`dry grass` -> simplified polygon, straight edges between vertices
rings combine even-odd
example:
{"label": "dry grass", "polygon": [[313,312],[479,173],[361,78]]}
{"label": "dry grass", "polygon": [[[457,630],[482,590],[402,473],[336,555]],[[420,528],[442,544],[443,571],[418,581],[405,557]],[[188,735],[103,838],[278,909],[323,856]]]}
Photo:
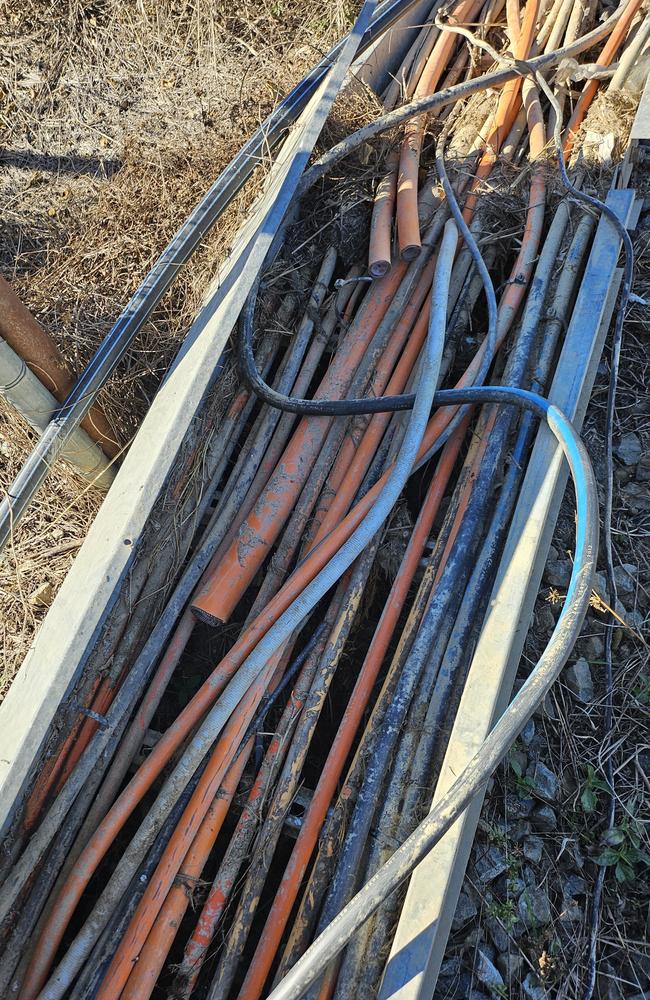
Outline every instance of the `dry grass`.
{"label": "dry grass", "polygon": [[[324,7],[314,0],[291,6],[280,1],[200,4],[181,0],[121,3],[116,0],[27,0],[20,4],[0,0],[0,127],[2,138],[0,267],[61,348],[76,371],[81,370],[154,260],[226,163],[277,102],[342,32],[355,6],[342,1]],[[17,532],[0,577],[0,608],[3,624],[0,694],[6,689],[102,500],[60,462]],[[132,438],[200,302],[203,289],[225,253],[258,184],[250,184],[184,270],[126,356],[100,398],[124,443]],[[0,413],[0,488],[7,488],[33,444],[31,432],[4,409]],[[44,605],[33,605],[29,597],[47,582]]]}

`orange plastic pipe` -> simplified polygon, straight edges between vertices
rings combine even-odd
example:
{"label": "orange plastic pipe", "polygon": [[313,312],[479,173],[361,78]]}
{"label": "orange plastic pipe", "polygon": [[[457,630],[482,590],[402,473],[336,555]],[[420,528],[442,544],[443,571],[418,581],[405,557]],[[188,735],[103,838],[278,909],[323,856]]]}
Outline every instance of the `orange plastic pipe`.
{"label": "orange plastic pipe", "polygon": [[107,1000],[120,996],[133,967],[166,898],[191,843],[199,830],[209,807],[216,795],[227,770],[277,666],[277,653],[270,661],[243,698],[218,741],[205,769],[179,823],[173,832],[156,870],[147,887],[97,993],[97,1000]]}
{"label": "orange plastic pipe", "polygon": [[[427,119],[427,115],[419,115],[409,120],[404,127],[404,137],[401,148],[397,186],[397,224],[398,240],[401,257],[406,260],[414,260],[422,249],[417,207],[420,157]],[[438,38],[415,89],[413,98],[418,99],[434,92],[446,67],[457,38],[451,32],[443,32]],[[462,0],[453,9],[451,17],[458,22],[470,19],[478,12],[484,0]]]}
{"label": "orange plastic pipe", "polygon": [[[351,435],[346,438],[336,459],[341,461],[335,471],[339,474],[331,477],[326,504],[321,505],[317,513],[317,518],[322,518],[310,545],[310,550],[327,536],[346,514],[373,457],[392,416],[392,413],[378,413],[372,417],[358,446]],[[389,395],[401,393],[404,389],[418,357],[427,333],[430,302],[430,293],[426,298],[411,332],[408,341],[385,391]]]}
{"label": "orange plastic pipe", "polygon": [[[209,621],[226,622],[275,542],[300,493],[333,419],[329,417],[310,417],[302,419],[254,508],[240,528],[237,536],[214,575],[208,580],[191,606]],[[342,398],[405,273],[405,265],[400,265],[373,285],[322,381],[315,398]]]}
{"label": "orange plastic pipe", "polygon": [[[24,810],[23,819],[23,827],[26,833],[30,833],[41,814],[43,807],[63,768],[68,755],[76,740],[85,721],[84,717],[80,715],[75,722],[70,732],[64,741],[58,753],[54,754],[47,760],[36,779]],[[93,683],[90,694],[91,702],[102,682],[100,678],[96,678]]]}
{"label": "orange plastic pipe", "polygon": [[178,931],[182,919],[193,896],[193,891],[221,829],[254,744],[252,736],[244,749],[230,766],[218,791],[212,802],[184,860],[175,882],[169,892],[121,995],[121,1000],[148,1000],[155,987],[158,978]]}
{"label": "orange plastic pipe", "polygon": [[386,173],[379,183],[375,195],[371,220],[369,243],[368,270],[372,277],[379,278],[383,276],[390,270],[392,257],[391,252],[391,239],[392,225],[396,194],[398,161],[398,152],[394,151],[389,154],[386,163]]}
{"label": "orange plastic pipe", "polygon": [[[359,427],[354,422],[342,444],[314,514],[312,522],[312,540],[308,551],[323,538],[343,517],[352,501],[392,415],[388,412],[373,415],[372,419],[363,418],[361,442],[357,445]],[[367,395],[397,394],[403,391],[424,341],[428,322],[431,284],[437,259],[435,253],[426,266],[402,313],[385,351],[377,366]],[[404,350],[398,362],[399,350]]]}
{"label": "orange plastic pipe", "polygon": [[[263,763],[249,792],[247,802],[239,818],[233,837],[237,836],[241,829],[258,823],[262,807],[274,778],[287,750],[290,734],[303,708],[308,688],[299,681],[294,687],[265,755]],[[192,935],[186,944],[183,962],[178,972],[183,978],[182,996],[189,996],[193,989],[207,951],[232,889],[233,883],[238,873],[232,872],[232,882],[226,878],[222,881],[214,884],[206,900]],[[333,624],[341,603],[335,599],[330,605],[325,617],[326,628]],[[310,659],[321,656],[324,643],[312,652]]]}
{"label": "orange plastic pipe", "polygon": [[[601,66],[609,66],[623,41],[633,19],[642,4],[643,0],[630,0],[628,5],[597,58],[596,63]],[[594,79],[586,82],[566,128],[564,146],[564,154],[568,157],[571,153],[577,132],[598,89],[600,81]]]}
{"label": "orange plastic pipe", "polygon": [[407,548],[348,703],[301,827],[300,831],[239,994],[239,1000],[252,1000],[261,994],[301,885],[328,809],[352,746],[410,587],[461,447],[470,419],[468,415],[445,445],[434,477],[430,485]]}
{"label": "orange plastic pipe", "polygon": [[[482,182],[486,179],[496,162],[500,148],[506,139],[518,112],[518,99],[522,84],[522,78],[518,77],[506,83],[500,93],[494,123],[486,142],[486,149],[477,167],[474,180],[464,206],[464,216],[467,222],[472,217],[478,200],[477,190]],[[513,42],[515,58],[524,60],[529,57],[539,6],[539,0],[528,0],[525,10],[523,24],[518,34],[516,22],[512,27],[512,34],[518,35]],[[513,17],[512,7],[508,4],[509,20]]]}

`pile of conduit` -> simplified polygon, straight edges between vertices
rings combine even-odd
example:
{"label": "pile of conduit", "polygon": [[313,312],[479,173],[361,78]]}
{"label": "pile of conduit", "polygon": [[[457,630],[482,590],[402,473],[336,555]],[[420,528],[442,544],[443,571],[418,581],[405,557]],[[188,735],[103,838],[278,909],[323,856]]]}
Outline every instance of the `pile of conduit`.
{"label": "pile of conduit", "polygon": [[[2,860],[0,991],[23,1000],[143,1000],[149,998],[366,997],[378,992],[403,897],[394,890],[476,794],[566,662],[588,604],[599,527],[593,477],[583,448],[565,418],[543,399],[592,241],[599,203],[579,192],[580,176],[563,168],[602,77],[587,80],[571,109],[552,72],[559,51],[603,68],[617,60],[616,87],[642,58],[649,34],[638,0],[630,0],[600,24],[597,5],[571,0],[460,0],[443,12],[435,7],[382,98],[388,116],[341,143],[306,172],[299,190],[305,202],[363,141],[403,121],[399,142],[384,144],[364,259],[346,260],[335,242],[323,248],[289,338],[268,331],[271,314],[291,314],[272,281],[290,250],[291,226],[280,232],[242,314],[235,344],[242,382],[221,425],[219,459],[211,466],[209,520],[186,562],[185,578],[196,582],[188,602],[173,596],[162,614],[175,620],[174,632],[161,650],[155,628],[133,665],[101,686],[101,705],[47,762],[30,796],[21,833]],[[577,527],[574,575],[554,637],[524,689],[487,740],[478,766],[463,773],[426,829],[419,821],[427,811],[539,420],[546,421],[564,449],[575,484]],[[496,239],[487,222],[486,190],[494,206],[514,175],[515,163],[527,203],[521,226]],[[196,649],[196,635],[218,637],[225,651],[178,709],[180,682]],[[80,779],[93,730],[119,696],[132,706],[103,753]],[[572,196],[557,198],[560,178]],[[386,577],[386,549],[395,567]]]}

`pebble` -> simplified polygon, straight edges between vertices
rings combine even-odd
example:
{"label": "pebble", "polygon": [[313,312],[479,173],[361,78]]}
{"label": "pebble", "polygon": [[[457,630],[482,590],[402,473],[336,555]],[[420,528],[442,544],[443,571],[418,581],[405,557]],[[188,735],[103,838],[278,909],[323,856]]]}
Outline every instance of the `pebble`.
{"label": "pebble", "polygon": [[529,865],[524,865],[522,873],[524,882],[526,887],[531,887],[536,888],[539,882],[538,876],[535,870]]}
{"label": "pebble", "polygon": [[545,832],[551,832],[557,829],[557,818],[553,809],[547,805],[543,805],[535,809],[531,817],[533,824],[536,828]]}
{"label": "pebble", "polygon": [[546,1000],[547,996],[547,991],[538,982],[537,978],[530,972],[525,978],[522,984],[522,989],[525,996],[531,1000]]}
{"label": "pebble", "polygon": [[51,582],[45,581],[39,585],[29,597],[29,603],[35,607],[49,607],[53,601],[54,595],[54,587]]}
{"label": "pebble", "polygon": [[496,847],[492,846],[485,850],[479,849],[474,866],[477,880],[484,885],[491,882],[504,872],[508,867],[508,863],[502,851]]}
{"label": "pebble", "polygon": [[514,980],[519,976],[523,963],[523,958],[518,954],[508,952],[499,955],[496,961],[497,967],[506,981]]}
{"label": "pebble", "polygon": [[537,622],[537,626],[541,634],[550,634],[555,627],[555,617],[549,604],[545,603],[536,613]]}
{"label": "pebble", "polygon": [[582,643],[586,659],[591,663],[601,660],[604,655],[604,642],[597,636],[587,636]]}
{"label": "pebble", "polygon": [[552,692],[548,692],[543,700],[542,705],[534,714],[541,718],[546,717],[553,721],[557,721],[559,717],[557,711],[554,697]]}
{"label": "pebble", "polygon": [[631,481],[635,475],[635,470],[634,466],[618,466],[614,471],[614,478],[616,483],[623,484]]}
{"label": "pebble", "polygon": [[473,901],[465,892],[461,892],[459,898],[452,924],[452,930],[457,931],[477,915],[477,909]]}
{"label": "pebble", "polygon": [[460,976],[461,966],[460,958],[457,956],[452,956],[441,964],[439,975],[444,978],[454,978]]}
{"label": "pebble", "polygon": [[638,568],[635,564],[625,563],[614,568],[614,577],[618,593],[624,595],[633,593],[636,587],[636,579],[638,572]]}
{"label": "pebble", "polygon": [[517,897],[526,889],[526,883],[520,877],[513,877],[507,880],[507,886],[511,896]]}
{"label": "pebble", "polygon": [[552,918],[550,904],[546,892],[542,889],[527,888],[520,897],[518,903],[518,909],[519,917],[527,928],[531,929],[549,924]]}
{"label": "pebble", "polygon": [[568,900],[572,899],[577,896],[586,894],[586,883],[584,878],[573,874],[571,874],[562,880],[563,896]]}
{"label": "pebble", "polygon": [[590,667],[588,662],[584,657],[580,657],[574,664],[564,670],[563,674],[563,678],[567,686],[576,699],[583,704],[590,703],[594,697],[594,687]]}
{"label": "pebble", "polygon": [[[637,631],[644,632],[647,622],[647,616],[638,608],[631,611],[623,613],[623,617],[627,625]],[[622,628],[618,628],[614,634],[615,635],[622,632]]]}
{"label": "pebble", "polygon": [[531,822],[528,820],[518,820],[516,825],[512,833],[512,838],[515,842],[519,842],[532,833],[533,829]]}
{"label": "pebble", "polygon": [[568,559],[556,559],[558,560],[548,561],[545,570],[545,578],[549,585],[561,589],[566,589],[569,583],[572,571],[572,562]]}
{"label": "pebble", "polygon": [[645,511],[650,510],[650,497],[647,486],[635,482],[631,482],[624,486],[621,491],[632,508],[637,511]]}
{"label": "pebble", "polygon": [[642,454],[642,447],[640,438],[635,432],[628,432],[622,436],[618,444],[614,446],[614,451],[617,456],[625,465],[630,466],[636,465],[640,461]]}
{"label": "pebble", "polygon": [[543,850],[543,842],[541,838],[537,836],[529,836],[524,839],[523,848],[524,857],[533,864],[537,864],[541,861]]}
{"label": "pebble", "polygon": [[521,739],[526,747],[530,746],[535,736],[536,729],[534,719],[530,718],[521,733]]}
{"label": "pebble", "polygon": [[564,900],[559,917],[560,923],[567,924],[581,922],[583,918],[583,911],[579,904],[574,900]]}
{"label": "pebble", "polygon": [[557,798],[558,786],[558,780],[556,775],[543,763],[538,761],[534,766],[532,764],[528,769],[527,776],[534,784],[535,792],[542,798],[548,801],[553,801]]}
{"label": "pebble", "polygon": [[506,812],[509,817],[517,819],[528,817],[534,807],[534,800],[527,796],[523,798],[511,793],[506,795],[505,804]]}
{"label": "pebble", "polygon": [[504,928],[499,921],[489,916],[486,921],[486,928],[491,939],[499,953],[506,952],[510,945],[510,937],[508,933]]}
{"label": "pebble", "polygon": [[465,1000],[470,994],[472,978],[469,973],[463,972],[450,977],[444,977],[440,974],[434,996],[435,1000]]}
{"label": "pebble", "polygon": [[498,991],[503,989],[504,985],[504,980],[497,968],[481,948],[477,949],[477,955],[474,968],[474,972],[477,979],[491,991]]}
{"label": "pebble", "polygon": [[636,474],[636,478],[638,482],[650,482],[650,452],[647,452],[642,455],[637,467]]}

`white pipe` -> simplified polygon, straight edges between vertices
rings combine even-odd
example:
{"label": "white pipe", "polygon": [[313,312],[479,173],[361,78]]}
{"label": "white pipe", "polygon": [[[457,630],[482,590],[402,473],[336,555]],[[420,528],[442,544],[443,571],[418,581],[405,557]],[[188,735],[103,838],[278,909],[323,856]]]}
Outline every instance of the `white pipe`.
{"label": "white pipe", "polygon": [[[4,340],[0,339],[0,394],[38,433],[42,433],[60,404],[32,372],[23,360]],[[115,476],[115,470],[101,450],[82,429],[77,428],[68,439],[62,452],[62,457],[79,471],[83,477],[105,492],[107,492]]]}

